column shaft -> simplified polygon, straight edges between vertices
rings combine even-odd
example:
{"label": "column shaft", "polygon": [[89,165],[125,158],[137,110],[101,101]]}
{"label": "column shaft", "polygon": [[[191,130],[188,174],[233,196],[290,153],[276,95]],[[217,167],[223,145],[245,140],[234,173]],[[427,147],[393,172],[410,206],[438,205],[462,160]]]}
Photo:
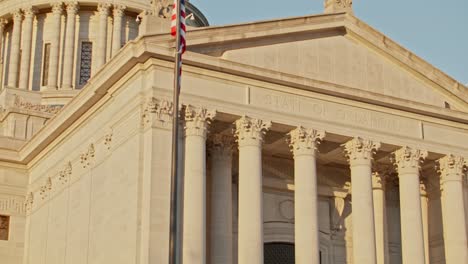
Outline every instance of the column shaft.
{"label": "column shaft", "polygon": [[389,264],[389,257],[387,235],[386,205],[385,192],[385,179],[383,175],[379,173],[373,173],[373,183],[374,217],[376,237],[376,244],[377,264]]}
{"label": "column shaft", "polygon": [[317,182],[316,153],[316,141],[324,139],[325,133],[310,129],[305,129],[300,127],[290,132],[290,146],[294,154],[295,200],[295,252],[296,264],[320,263],[320,257],[319,228],[318,221],[318,199]]}
{"label": "column shaft", "polygon": [[127,8],[125,6],[117,5],[118,6],[114,6],[113,16],[114,20],[113,27],[112,51],[112,58],[119,51],[121,47],[122,37],[122,20],[125,8]]}
{"label": "column shaft", "polygon": [[5,27],[8,22],[6,19],[2,18],[0,18],[0,89],[3,89],[4,87],[4,74],[3,74],[5,59],[5,47],[4,42],[5,44],[4,31]]}
{"label": "column shaft", "polygon": [[238,238],[238,263],[245,264],[263,264],[263,200],[262,177],[262,151],[263,131],[268,129],[272,125],[268,122],[266,123],[260,120],[244,117],[236,121],[236,134],[239,145],[239,195]]}
{"label": "column shaft", "polygon": [[13,28],[11,40],[10,59],[9,65],[8,82],[8,87],[13,88],[17,88],[19,75],[20,50],[21,30],[22,15],[21,10],[17,9],[13,14]]}
{"label": "column shaft", "polygon": [[47,88],[49,90],[56,90],[58,87],[58,78],[59,66],[60,44],[60,31],[61,27],[62,7],[62,2],[52,3],[52,14],[53,12],[52,19],[53,21],[51,30],[52,34],[51,38],[50,55],[49,74]]}
{"label": "column shaft", "polygon": [[430,249],[429,239],[429,235],[428,216],[429,218],[428,211],[428,195],[427,195],[425,183],[421,182],[420,183],[420,191],[421,209],[423,228],[424,245],[425,261],[426,264],[429,264],[430,262],[429,247]]}
{"label": "column shaft", "polygon": [[468,251],[466,218],[464,210],[463,183],[463,168],[465,163],[465,159],[451,155],[449,155],[439,160],[440,168],[442,196],[441,194],[442,214],[446,263],[449,264],[468,263]]}
{"label": "column shaft", "polygon": [[211,263],[229,264],[233,263],[233,232],[232,228],[233,224],[232,213],[232,144],[232,138],[224,135],[217,134],[212,136],[210,143],[211,155],[211,173],[212,177],[211,194],[211,251]]}
{"label": "column shaft", "polygon": [[373,264],[377,262],[376,252],[373,197],[372,184],[372,176],[371,165],[373,152],[379,148],[380,144],[367,140],[356,138],[346,143],[345,147],[349,158],[351,174],[352,215],[353,252],[353,263],[366,264]]}
{"label": "column shaft", "polygon": [[34,16],[35,16],[36,11],[33,7],[29,7],[22,10],[24,11],[23,32],[21,62],[21,66],[19,84],[19,89],[27,89],[29,85],[30,68],[31,60],[32,37]]}
{"label": "column shaft", "polygon": [[427,152],[409,148],[410,147],[405,147],[395,152],[395,158],[397,165],[399,177],[400,199],[401,230],[402,256],[403,264],[425,264],[424,240],[422,214],[421,209],[419,172],[420,166],[420,162],[427,156]]}
{"label": "column shaft", "polygon": [[97,40],[96,39],[97,44],[96,55],[96,60],[95,67],[93,67],[93,72],[97,71],[106,63],[107,45],[107,33],[108,19],[110,4],[106,3],[100,3],[98,6],[99,20]]}
{"label": "column shaft", "polygon": [[75,49],[75,37],[76,29],[75,31],[76,23],[76,14],[78,10],[78,4],[75,2],[69,2],[66,7],[67,13],[65,40],[64,55],[63,76],[62,89],[66,89],[68,90],[73,89],[73,68]]}
{"label": "column shaft", "polygon": [[206,111],[206,109],[198,108],[187,106],[185,110],[186,131],[185,132],[185,171],[184,210],[183,237],[183,260],[184,264],[206,264],[206,136],[208,120],[214,118],[214,113]]}

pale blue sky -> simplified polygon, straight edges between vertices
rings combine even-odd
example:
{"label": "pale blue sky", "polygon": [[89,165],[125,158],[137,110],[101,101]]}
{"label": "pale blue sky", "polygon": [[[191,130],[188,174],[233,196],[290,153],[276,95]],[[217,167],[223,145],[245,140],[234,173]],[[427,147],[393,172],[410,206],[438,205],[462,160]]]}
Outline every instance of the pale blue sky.
{"label": "pale blue sky", "polygon": [[[354,0],[354,11],[356,16],[400,44],[459,81],[468,84],[468,0]],[[323,0],[190,0],[190,2],[199,8],[207,17],[211,25],[231,24],[252,21],[321,13],[323,12]]]}

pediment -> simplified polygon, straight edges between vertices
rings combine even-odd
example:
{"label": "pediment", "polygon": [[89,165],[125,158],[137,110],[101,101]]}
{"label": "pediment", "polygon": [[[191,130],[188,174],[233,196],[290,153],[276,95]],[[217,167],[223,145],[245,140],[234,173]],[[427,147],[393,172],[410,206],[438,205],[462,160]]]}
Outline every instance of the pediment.
{"label": "pediment", "polygon": [[[468,112],[468,89],[422,60],[355,18],[347,15],[339,14],[313,17],[292,19],[285,21],[260,22],[243,25],[223,27],[192,32],[189,38],[189,51],[200,53],[239,63],[351,88],[353,92],[365,91],[391,98],[398,98],[410,102],[415,102],[438,107]],[[373,42],[365,38],[374,38]]]}

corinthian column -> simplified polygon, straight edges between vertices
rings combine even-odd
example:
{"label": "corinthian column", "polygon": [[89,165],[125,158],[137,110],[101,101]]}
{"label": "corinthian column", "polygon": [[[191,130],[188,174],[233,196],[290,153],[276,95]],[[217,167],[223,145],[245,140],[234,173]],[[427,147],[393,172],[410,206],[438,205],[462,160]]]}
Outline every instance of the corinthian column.
{"label": "corinthian column", "polygon": [[106,3],[99,3],[98,6],[99,20],[97,40],[96,59],[95,67],[92,69],[98,70],[105,64],[106,60],[107,37],[107,32],[108,20],[110,4]]}
{"label": "corinthian column", "polygon": [[468,251],[466,223],[464,210],[463,183],[464,168],[465,160],[461,157],[450,155],[448,155],[439,160],[440,170],[440,175],[442,214],[444,237],[445,253],[446,263],[449,264],[468,263]]}
{"label": "corinthian column", "polygon": [[377,264],[389,264],[388,246],[387,239],[387,233],[386,210],[385,187],[385,174],[381,172],[375,172],[372,176],[373,197],[374,209],[374,217],[376,237],[376,244]]}
{"label": "corinthian column", "polygon": [[211,201],[211,259],[210,263],[233,264],[233,255],[232,206],[232,154],[233,138],[229,136],[219,134],[215,134],[210,139],[211,175],[212,175],[211,194],[212,192]]}
{"label": "corinthian column", "polygon": [[8,22],[9,21],[3,18],[0,18],[0,89],[3,89],[4,87],[3,83],[4,79],[3,77],[4,77],[3,73],[5,56],[4,55],[5,46],[4,43],[5,43],[4,34],[5,27]]}
{"label": "corinthian column", "polygon": [[345,151],[350,163],[352,189],[351,187],[352,203],[352,223],[353,246],[353,263],[366,264],[373,264],[377,262],[376,255],[375,230],[374,221],[373,193],[372,188],[372,176],[371,165],[374,152],[380,148],[380,143],[360,138],[355,138],[345,144]]}
{"label": "corinthian column", "polygon": [[52,9],[52,27],[50,32],[52,32],[51,41],[50,52],[50,56],[49,73],[47,89],[50,90],[56,90],[58,83],[59,62],[60,46],[60,36],[61,22],[62,10],[63,10],[61,2],[51,3]]}
{"label": "corinthian column", "polygon": [[296,264],[320,263],[318,212],[317,175],[316,162],[316,145],[325,137],[325,132],[299,127],[289,133],[290,139],[290,146],[294,156],[295,198],[295,209],[295,254]]}
{"label": "corinthian column", "polygon": [[8,82],[8,87],[13,88],[17,88],[18,82],[19,65],[20,55],[20,48],[21,32],[22,14],[20,9],[18,9],[13,12],[13,28],[11,40],[10,59],[9,65]]}
{"label": "corinthian column", "polygon": [[207,128],[210,122],[215,117],[215,111],[209,111],[203,108],[198,108],[191,106],[186,106],[185,111],[185,168],[184,213],[183,234],[183,259],[185,264],[206,264],[206,140]]}
{"label": "corinthian column", "polygon": [[424,240],[422,214],[421,209],[419,172],[420,168],[420,164],[427,156],[427,151],[423,151],[407,147],[403,147],[394,153],[399,177],[400,195],[401,232],[402,248],[402,256],[403,264],[425,264]]}
{"label": "corinthian column", "polygon": [[37,11],[34,7],[28,7],[23,10],[24,14],[23,29],[23,37],[22,41],[23,43],[22,47],[21,60],[21,66],[19,84],[19,88],[24,89],[28,89],[30,71],[31,57],[32,38],[33,24],[34,18]]}
{"label": "corinthian column", "polygon": [[73,66],[75,50],[75,35],[76,15],[79,7],[77,2],[68,2],[66,5],[67,17],[65,39],[64,55],[63,76],[62,89],[68,90],[73,89],[72,78],[73,80]]}
{"label": "corinthian column", "polygon": [[121,46],[121,42],[122,36],[121,31],[122,33],[122,19],[126,6],[120,5],[114,5],[113,14],[114,21],[113,26],[112,50],[112,57],[120,50]]}
{"label": "corinthian column", "polygon": [[262,188],[262,144],[265,131],[271,127],[271,122],[266,122],[259,119],[255,119],[244,116],[235,122],[236,126],[236,135],[239,146],[239,161],[238,222],[238,263],[263,264],[263,216],[262,197],[263,193]]}

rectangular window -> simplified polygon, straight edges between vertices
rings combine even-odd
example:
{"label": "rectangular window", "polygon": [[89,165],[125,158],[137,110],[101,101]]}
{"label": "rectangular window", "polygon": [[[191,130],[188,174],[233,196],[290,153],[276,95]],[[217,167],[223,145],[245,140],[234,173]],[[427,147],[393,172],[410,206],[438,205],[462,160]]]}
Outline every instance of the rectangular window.
{"label": "rectangular window", "polygon": [[50,49],[51,45],[50,43],[46,43],[44,47],[43,67],[42,82],[42,86],[46,86],[48,83],[49,72],[50,60]]}
{"label": "rectangular window", "polygon": [[92,56],[92,42],[82,42],[81,48],[81,52],[79,81],[79,85],[85,85],[90,78],[91,76]]}
{"label": "rectangular window", "polygon": [[8,240],[9,238],[9,230],[10,220],[10,216],[2,215],[0,215],[0,240]]}

